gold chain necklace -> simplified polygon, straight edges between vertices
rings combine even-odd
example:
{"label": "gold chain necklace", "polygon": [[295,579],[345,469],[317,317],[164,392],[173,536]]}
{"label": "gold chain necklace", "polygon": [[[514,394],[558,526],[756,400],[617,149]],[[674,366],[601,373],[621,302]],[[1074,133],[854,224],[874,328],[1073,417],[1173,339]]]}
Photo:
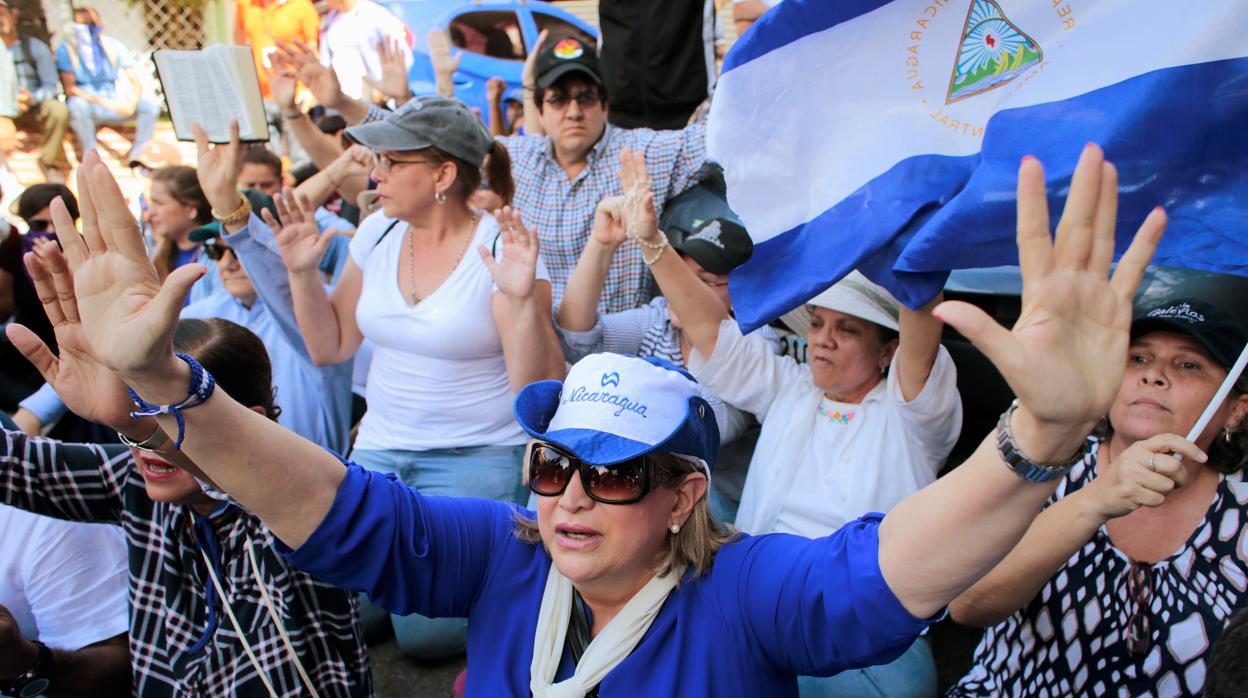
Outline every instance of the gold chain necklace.
{"label": "gold chain necklace", "polygon": [[[423,299],[417,295],[416,290],[415,261],[416,253],[415,254],[414,236],[409,227],[409,243],[410,249],[408,269],[408,273],[411,296],[411,304],[414,306],[420,303]],[[443,284],[458,266],[466,252],[479,218],[479,213],[473,212],[471,216],[468,228],[464,236],[464,240],[455,262],[442,280]],[[441,286],[441,282],[434,290]]]}

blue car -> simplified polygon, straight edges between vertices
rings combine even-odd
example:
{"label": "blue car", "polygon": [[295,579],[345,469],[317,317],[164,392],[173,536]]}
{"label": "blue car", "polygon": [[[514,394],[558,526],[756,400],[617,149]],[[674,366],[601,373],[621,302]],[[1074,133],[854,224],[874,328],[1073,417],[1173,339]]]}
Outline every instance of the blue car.
{"label": "blue car", "polygon": [[413,95],[434,94],[435,77],[429,57],[426,36],[433,29],[449,30],[454,50],[463,51],[459,69],[454,75],[456,96],[471,107],[479,108],[484,116],[487,112],[486,83],[490,77],[503,78],[511,89],[520,87],[523,62],[541,31],[548,29],[551,35],[576,35],[591,44],[596,44],[598,33],[594,27],[568,12],[546,2],[484,2],[476,0],[382,0],[382,4],[406,24],[412,34],[414,62],[409,74],[409,81]]}

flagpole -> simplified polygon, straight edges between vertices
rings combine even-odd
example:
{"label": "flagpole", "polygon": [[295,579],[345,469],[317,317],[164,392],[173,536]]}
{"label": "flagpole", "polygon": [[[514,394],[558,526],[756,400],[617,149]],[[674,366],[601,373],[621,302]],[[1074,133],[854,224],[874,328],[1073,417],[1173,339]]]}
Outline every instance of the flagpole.
{"label": "flagpole", "polygon": [[1216,393],[1187,436],[1188,440],[1194,442],[1207,426],[1214,413],[1222,403],[1248,363],[1248,345],[1246,345]]}

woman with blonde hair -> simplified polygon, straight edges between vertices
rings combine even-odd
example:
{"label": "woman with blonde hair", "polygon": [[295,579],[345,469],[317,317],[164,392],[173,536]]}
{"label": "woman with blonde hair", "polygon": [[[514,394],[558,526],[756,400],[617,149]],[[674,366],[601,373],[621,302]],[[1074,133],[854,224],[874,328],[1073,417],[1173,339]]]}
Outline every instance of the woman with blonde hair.
{"label": "woman with blonde hair", "polygon": [[[57,282],[74,287],[88,345],[96,358],[124,380],[209,479],[271,527],[291,562],[334,584],[364,591],[385,608],[438,616],[469,616],[469,695],[533,695],[537,698],[636,695],[797,695],[797,674],[827,675],[896,658],[949,602],[991,569],[1019,541],[1063,475],[1084,458],[1086,438],[1122,383],[1134,291],[1164,229],[1164,213],[1149,216],[1110,278],[1117,190],[1098,149],[1090,146],[1081,157],[1055,243],[1051,237],[1042,167],[1032,158],[1019,166],[1018,235],[1024,286],[1022,319],[1009,331],[972,305],[945,302],[935,313],[971,339],[997,366],[1019,398],[964,465],[898,504],[886,517],[871,513],[818,540],[780,534],[728,538],[704,534],[717,528],[703,503],[719,437],[714,417],[690,376],[666,362],[602,354],[580,360],[564,381],[537,381],[518,393],[513,411],[526,432],[538,440],[529,460],[530,488],[540,496],[536,513],[486,499],[434,497],[335,457],[205,386],[210,378],[202,366],[169,348],[178,306],[194,275],[180,273],[161,286],[105,168],[93,168],[90,202],[101,225],[62,233],[72,271]],[[685,538],[702,531],[688,554]]]}

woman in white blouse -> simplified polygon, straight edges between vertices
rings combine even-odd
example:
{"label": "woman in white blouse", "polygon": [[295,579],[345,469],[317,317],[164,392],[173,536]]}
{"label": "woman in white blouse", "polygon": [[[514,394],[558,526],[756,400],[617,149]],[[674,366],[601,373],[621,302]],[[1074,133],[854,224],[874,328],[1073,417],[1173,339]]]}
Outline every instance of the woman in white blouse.
{"label": "woman in white blouse", "polygon": [[[961,406],[952,359],[940,344],[941,324],[930,312],[940,297],[916,312],[899,305],[886,291],[855,272],[810,301],[789,319],[807,318],[808,364],[775,354],[759,336],[743,336],[721,302],[670,249],[664,234],[657,228],[652,198],[643,193],[625,213],[658,283],[694,348],[687,365],[703,386],[727,402],[757,415],[763,427],[746,480],[735,525],[752,535],[778,532],[813,537],[828,535],[862,511],[886,512],[908,495],[931,483],[954,445],[961,427]],[[844,673],[832,678],[803,677],[798,681],[804,698],[828,695],[934,696],[936,670],[924,638],[892,664]],[[626,154],[622,177],[626,193],[644,178],[644,157]]]}
{"label": "woman in white blouse", "polygon": [[[423,492],[521,502],[527,497],[520,475],[526,436],[513,417],[514,392],[532,381],[563,378],[564,364],[551,317],[551,288],[537,251],[537,239],[507,207],[498,217],[470,208],[469,197],[478,190],[485,163],[491,186],[507,201],[513,188],[506,151],[461,102],[437,96],[414,99],[382,121],[349,128],[346,135],[374,151],[376,163],[372,173],[382,210],[362,221],[350,244],[350,257],[333,292],[327,295],[317,270],[330,236],[320,236],[309,214],[287,195],[277,239],[288,270],[297,319],[312,360],[321,365],[350,360],[366,337],[375,345],[366,390],[368,406],[350,457],[367,469],[392,473]],[[463,652],[465,620],[392,617],[399,646],[410,656],[431,660]]]}

